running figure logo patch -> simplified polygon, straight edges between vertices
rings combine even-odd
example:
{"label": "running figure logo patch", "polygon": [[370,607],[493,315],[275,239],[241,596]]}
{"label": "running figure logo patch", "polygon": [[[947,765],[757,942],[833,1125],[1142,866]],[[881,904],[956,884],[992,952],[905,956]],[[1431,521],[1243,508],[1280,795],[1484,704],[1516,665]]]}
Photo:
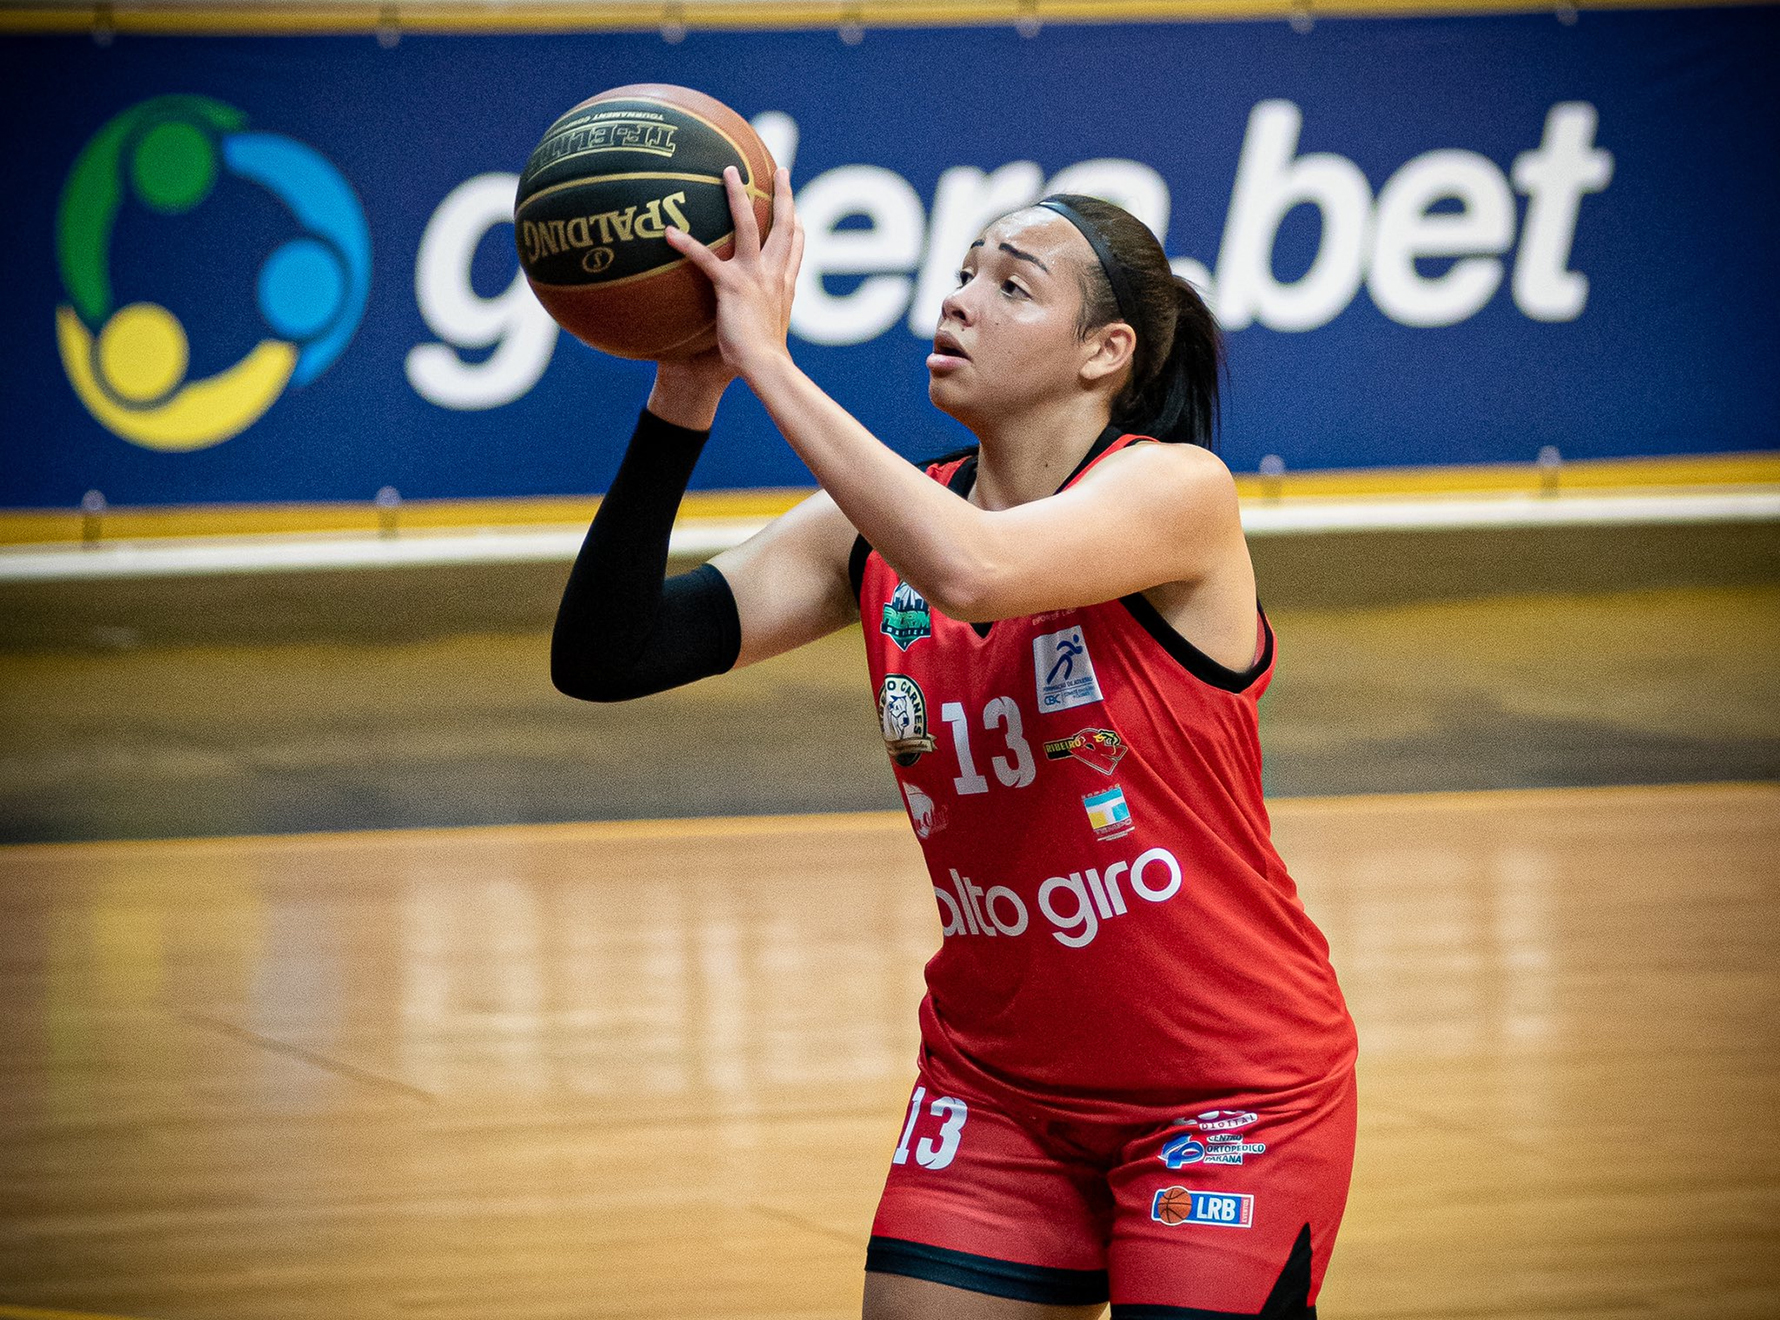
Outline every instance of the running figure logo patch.
{"label": "running figure logo patch", "polygon": [[1069,628],[1036,637],[1033,642],[1038,707],[1041,713],[1051,713],[1104,700],[1086,645],[1082,626],[1078,624]]}
{"label": "running figure logo patch", "polygon": [[884,679],[878,695],[878,709],[882,731],[889,753],[898,766],[912,766],[922,754],[934,750],[935,740],[929,735],[924,694],[915,679],[899,674],[889,674]]}
{"label": "running figure logo patch", "polygon": [[923,597],[907,583],[900,580],[889,602],[883,607],[880,632],[892,640],[901,650],[906,651],[917,641],[931,636],[931,615],[929,607]]}

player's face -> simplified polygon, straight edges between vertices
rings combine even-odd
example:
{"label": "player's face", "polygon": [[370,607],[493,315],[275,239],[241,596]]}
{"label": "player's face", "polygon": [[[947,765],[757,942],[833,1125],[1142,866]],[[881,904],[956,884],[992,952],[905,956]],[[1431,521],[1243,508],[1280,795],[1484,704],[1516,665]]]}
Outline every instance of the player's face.
{"label": "player's face", "polygon": [[961,264],[956,288],[943,305],[933,353],[929,357],[930,397],[936,406],[968,425],[1023,413],[1051,398],[1080,390],[1079,369],[1090,353],[1077,334],[1083,262],[1095,259],[1085,239],[1066,219],[1042,208],[1029,208],[997,221],[969,248]]}

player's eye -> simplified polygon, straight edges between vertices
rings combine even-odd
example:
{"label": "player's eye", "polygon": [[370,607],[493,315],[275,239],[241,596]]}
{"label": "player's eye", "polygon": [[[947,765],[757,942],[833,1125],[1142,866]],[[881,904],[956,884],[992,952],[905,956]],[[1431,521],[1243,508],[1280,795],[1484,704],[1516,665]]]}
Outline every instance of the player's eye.
{"label": "player's eye", "polygon": [[957,287],[961,287],[967,283],[971,277],[971,272],[965,269],[961,269],[956,272]]}
{"label": "player's eye", "polygon": [[1030,297],[1029,293],[1013,279],[1003,280],[1002,291],[1009,296]]}

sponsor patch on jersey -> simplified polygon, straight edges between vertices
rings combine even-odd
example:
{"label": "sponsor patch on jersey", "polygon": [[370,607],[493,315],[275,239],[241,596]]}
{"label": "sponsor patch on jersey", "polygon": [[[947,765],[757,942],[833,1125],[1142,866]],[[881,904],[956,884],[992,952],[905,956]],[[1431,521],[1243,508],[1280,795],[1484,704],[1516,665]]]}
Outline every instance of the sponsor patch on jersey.
{"label": "sponsor patch on jersey", "polygon": [[1205,1146],[1194,1133],[1182,1133],[1164,1142],[1158,1157],[1171,1171],[1202,1162],[1205,1155]]}
{"label": "sponsor patch on jersey", "polygon": [[1246,1141],[1240,1131],[1257,1123],[1259,1115],[1253,1111],[1212,1109],[1190,1117],[1173,1120],[1175,1126],[1191,1128],[1197,1131],[1180,1134],[1164,1144],[1159,1157],[1168,1168],[1177,1169],[1195,1163],[1242,1166],[1247,1156],[1263,1154],[1268,1147],[1263,1143]]}
{"label": "sponsor patch on jersey", "polygon": [[883,679],[878,695],[878,709],[882,731],[889,754],[897,764],[905,767],[913,765],[921,755],[934,749],[935,741],[929,734],[925,699],[919,684],[908,675],[890,674]]}
{"label": "sponsor patch on jersey", "polygon": [[1151,1219],[1166,1225],[1198,1224],[1237,1228],[1250,1228],[1253,1224],[1255,1197],[1251,1194],[1202,1191],[1179,1186],[1171,1186],[1159,1190],[1152,1196]]}
{"label": "sponsor patch on jersey", "polygon": [[1208,1164],[1242,1166],[1246,1157],[1264,1154],[1268,1147],[1263,1143],[1245,1141],[1239,1133],[1211,1133],[1206,1136],[1204,1162]]}
{"label": "sponsor patch on jersey", "polygon": [[945,828],[946,818],[944,808],[939,806],[919,787],[911,783],[903,783],[902,788],[914,830],[920,840],[926,840],[933,834]]}
{"label": "sponsor patch on jersey", "polygon": [[1174,1119],[1174,1126],[1191,1126],[1203,1132],[1232,1131],[1253,1125],[1258,1119],[1258,1114],[1252,1111],[1226,1110],[1213,1109],[1199,1113],[1193,1117]]}
{"label": "sponsor patch on jersey", "polygon": [[1131,832],[1134,826],[1122,789],[1118,785],[1099,793],[1084,796],[1082,800],[1090,824],[1097,838],[1104,841],[1116,839]]}
{"label": "sponsor patch on jersey", "polygon": [[1036,637],[1033,642],[1038,709],[1042,713],[1052,713],[1104,700],[1096,678],[1081,624]]}
{"label": "sponsor patch on jersey", "polygon": [[1103,728],[1085,728],[1067,738],[1046,741],[1043,745],[1047,758],[1052,760],[1075,759],[1106,775],[1110,775],[1128,749],[1121,737],[1116,731]]}
{"label": "sponsor patch on jersey", "polygon": [[889,602],[883,607],[880,631],[902,650],[907,651],[914,642],[931,636],[931,614],[928,604],[916,589],[900,579]]}
{"label": "sponsor patch on jersey", "polygon": [[1245,1141],[1240,1133],[1227,1131],[1203,1133],[1184,1132],[1169,1139],[1162,1147],[1158,1157],[1170,1170],[1201,1163],[1215,1165],[1242,1166],[1246,1157],[1263,1154],[1268,1147],[1263,1143]]}

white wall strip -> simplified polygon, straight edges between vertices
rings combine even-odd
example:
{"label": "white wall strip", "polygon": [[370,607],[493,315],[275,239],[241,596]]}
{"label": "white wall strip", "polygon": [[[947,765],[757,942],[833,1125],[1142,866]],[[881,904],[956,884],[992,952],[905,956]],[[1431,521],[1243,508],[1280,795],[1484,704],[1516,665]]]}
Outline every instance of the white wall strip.
{"label": "white wall strip", "polygon": [[[0,547],[0,582],[51,581],[270,572],[321,571],[428,566],[572,561],[585,535],[584,526],[481,528],[470,532],[418,530],[387,537],[371,533],[161,538],[91,544],[24,545]],[[767,523],[765,519],[701,521],[675,528],[670,545],[672,555],[704,559],[747,538]]]}
{"label": "white wall strip", "polygon": [[[580,547],[585,529],[574,526],[411,531],[388,537],[372,533],[173,538],[77,544],[0,546],[0,583],[533,562],[570,562]],[[1246,503],[1241,514],[1248,535],[1323,533],[1780,521],[1780,490],[1681,494],[1517,496],[1408,500],[1290,500]],[[765,525],[765,519],[691,521],[676,528],[670,544],[674,556],[702,559],[741,542]]]}
{"label": "white wall strip", "polygon": [[1244,503],[1242,519],[1248,535],[1317,532],[1415,531],[1478,528],[1527,528],[1549,526],[1622,525],[1759,521],[1780,519],[1780,489],[1685,493],[1588,495],[1521,495],[1383,500],[1300,500]]}

